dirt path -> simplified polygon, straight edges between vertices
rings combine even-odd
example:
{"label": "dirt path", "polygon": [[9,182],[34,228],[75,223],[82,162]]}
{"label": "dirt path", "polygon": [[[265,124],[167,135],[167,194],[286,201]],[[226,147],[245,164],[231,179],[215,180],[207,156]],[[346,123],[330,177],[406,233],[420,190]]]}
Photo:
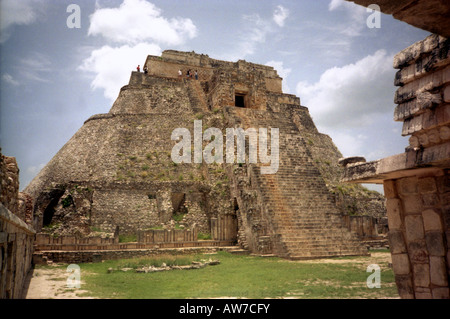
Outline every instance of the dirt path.
{"label": "dirt path", "polygon": [[83,290],[75,288],[69,288],[67,285],[67,280],[70,274],[64,269],[53,267],[51,268],[46,268],[34,269],[30,277],[29,287],[26,295],[26,299],[93,299],[90,297],[82,297],[79,295],[87,292]]}

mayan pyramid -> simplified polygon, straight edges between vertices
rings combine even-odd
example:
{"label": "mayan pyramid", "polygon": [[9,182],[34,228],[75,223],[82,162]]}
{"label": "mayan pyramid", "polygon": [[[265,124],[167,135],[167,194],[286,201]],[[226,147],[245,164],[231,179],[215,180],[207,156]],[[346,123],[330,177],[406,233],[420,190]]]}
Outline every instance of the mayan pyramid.
{"label": "mayan pyramid", "polygon": [[[301,106],[299,97],[282,93],[282,81],[274,68],[242,61],[229,62],[212,59],[206,55],[168,50],[160,56],[148,56],[145,64],[149,73],[132,72],[128,85],[122,88],[109,113],[95,115],[86,120],[84,124],[30,183],[24,191],[35,198],[35,213],[39,218],[39,231],[56,231],[62,234],[86,236],[93,231],[114,232],[118,226],[122,234],[131,234],[155,228],[173,225],[175,216],[181,216],[179,220],[183,227],[196,227],[199,233],[209,235],[211,240],[218,239],[230,240],[256,254],[271,254],[294,259],[366,254],[367,250],[344,225],[340,212],[325,180],[325,175],[336,169],[334,164],[341,155],[329,136],[318,132],[306,107]],[[174,129],[181,128],[189,131],[194,145],[195,125],[204,133],[211,128],[221,131],[225,142],[227,128],[266,128],[270,134],[272,127],[279,130],[279,147],[275,149],[268,135],[268,151],[278,155],[279,162],[275,174],[263,174],[261,168],[269,164],[249,161],[251,151],[246,147],[246,162],[207,162],[175,163],[171,152],[180,140],[172,139]],[[330,158],[334,161],[327,172],[320,164],[320,157]],[[208,144],[207,140],[200,140],[203,150]],[[188,69],[198,76],[186,77]]]}

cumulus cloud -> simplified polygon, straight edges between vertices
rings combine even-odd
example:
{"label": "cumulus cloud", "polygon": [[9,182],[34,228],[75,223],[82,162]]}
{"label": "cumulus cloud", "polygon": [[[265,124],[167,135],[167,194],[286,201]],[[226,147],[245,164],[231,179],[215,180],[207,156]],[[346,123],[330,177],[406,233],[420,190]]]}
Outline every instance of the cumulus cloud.
{"label": "cumulus cloud", "polygon": [[278,26],[283,27],[286,19],[289,15],[289,10],[280,5],[275,9],[273,16],[273,19]]}
{"label": "cumulus cloud", "polygon": [[91,51],[89,57],[84,59],[80,69],[93,75],[91,85],[92,89],[103,89],[105,97],[113,101],[117,98],[120,88],[128,83],[131,71],[135,70],[138,64],[142,66],[148,55],[160,55],[162,51],[160,46],[165,45],[175,46],[184,44],[188,40],[194,38],[197,34],[197,29],[191,19],[178,17],[169,19],[163,16],[163,11],[151,3],[144,0],[124,0],[119,7],[109,8],[103,8],[98,5],[95,12],[90,17],[90,24],[87,35],[94,36],[101,36],[106,40],[103,46]]}
{"label": "cumulus cloud", "polygon": [[371,160],[398,153],[404,146],[400,135],[392,132],[392,128],[396,123],[392,120],[394,105],[393,99],[395,90],[393,83],[395,71],[392,67],[393,56],[381,49],[372,54],[365,57],[351,64],[331,68],[322,73],[317,83],[299,82],[296,87],[296,94],[301,98],[302,104],[308,107],[311,115],[320,132],[330,135],[333,140],[344,156],[362,155]]}
{"label": "cumulus cloud", "polygon": [[131,45],[143,42],[155,42],[160,44],[175,45],[180,45],[187,39],[193,39],[197,34],[197,29],[191,19],[187,18],[176,18],[168,19],[162,16],[162,11],[153,4],[144,0],[124,0],[122,4],[117,8],[99,8],[90,16],[90,26],[88,32],[89,35],[99,35],[113,42],[123,44],[127,44]]}
{"label": "cumulus cloud", "polygon": [[297,84],[296,91],[302,100],[303,104],[308,107],[318,126],[330,128],[345,127],[362,127],[371,123],[374,114],[381,114],[387,112],[392,112],[394,88],[392,83],[395,72],[392,67],[392,55],[388,55],[385,50],[378,50],[372,55],[367,56],[355,63],[339,67],[334,67],[327,70],[322,74],[318,82],[312,84],[301,82]]}
{"label": "cumulus cloud", "polygon": [[31,24],[36,21],[38,14],[39,7],[42,1],[32,0],[2,0],[0,3],[0,43],[4,43],[11,35],[11,28],[15,25],[27,25]]}
{"label": "cumulus cloud", "polygon": [[120,88],[128,83],[131,72],[135,70],[138,64],[142,66],[147,55],[161,55],[161,49],[157,44],[142,43],[134,46],[126,45],[118,47],[113,47],[106,45],[96,50],[92,51],[90,57],[84,60],[80,68],[82,70],[94,74],[94,78],[91,84],[92,89],[103,89],[105,97],[113,101],[117,98]]}

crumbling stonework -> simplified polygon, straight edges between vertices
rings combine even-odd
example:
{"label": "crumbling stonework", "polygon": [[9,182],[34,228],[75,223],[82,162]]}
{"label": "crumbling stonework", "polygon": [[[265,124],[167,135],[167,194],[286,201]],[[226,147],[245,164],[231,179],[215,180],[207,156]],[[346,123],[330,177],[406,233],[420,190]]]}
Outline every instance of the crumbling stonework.
{"label": "crumbling stonework", "polygon": [[33,221],[30,211],[32,212],[32,207],[28,197],[24,195],[23,204],[19,204],[19,180],[18,176],[19,170],[17,166],[15,158],[3,156],[0,152],[0,184],[1,182],[0,197],[0,299],[22,298],[25,280],[31,268],[32,264],[33,245],[35,236],[35,232],[33,228],[22,220]]}
{"label": "crumbling stonework", "polygon": [[[26,188],[25,192],[36,198],[35,213],[38,218],[38,231],[68,235],[89,236],[92,231],[110,233],[118,226],[121,234],[132,234],[159,229],[196,229],[199,235],[218,241],[235,242],[257,254],[273,254],[289,258],[315,258],[323,256],[359,255],[367,253],[357,236],[349,231],[341,216],[342,211],[349,212],[343,198],[350,198],[352,194],[337,194],[332,191],[339,186],[337,175],[343,170],[336,164],[341,155],[329,137],[318,132],[306,107],[300,105],[300,98],[281,92],[281,79],[273,68],[241,61],[235,63],[211,59],[206,55],[168,50],[161,57],[149,56],[145,63],[149,74],[132,72],[129,84],[122,88],[109,113],[92,116]],[[216,128],[223,133],[214,137],[226,139],[226,128],[278,128],[280,137],[279,153],[280,165],[276,174],[261,174],[262,163],[230,163],[226,162],[176,163],[172,160],[172,151],[177,142],[170,137],[176,128],[185,128],[195,141],[194,121],[200,121],[202,134],[209,128]],[[198,79],[185,77],[188,69],[198,72]],[[207,140],[201,140],[202,149],[208,145]],[[178,69],[184,74],[179,78]]]}
{"label": "crumbling stonework", "polygon": [[392,15],[396,19],[403,21],[414,26],[446,37],[450,37],[450,7],[447,0],[347,0],[366,7],[375,4],[379,6],[381,12]]}
{"label": "crumbling stonework", "polygon": [[450,266],[450,136],[450,52],[450,40],[441,36],[433,34],[398,53],[394,59],[394,67],[398,69],[394,83],[399,87],[395,95],[396,108],[394,114],[394,119],[403,122],[402,135],[411,137],[404,153],[369,163],[355,163],[347,165],[344,177],[345,181],[384,183],[389,231],[389,239],[394,272],[399,293],[402,298],[432,299],[450,298],[449,282]]}

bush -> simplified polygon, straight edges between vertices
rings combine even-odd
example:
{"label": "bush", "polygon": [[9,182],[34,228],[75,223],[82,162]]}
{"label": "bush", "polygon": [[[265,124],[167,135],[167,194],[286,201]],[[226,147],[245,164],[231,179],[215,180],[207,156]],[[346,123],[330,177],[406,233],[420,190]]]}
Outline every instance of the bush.
{"label": "bush", "polygon": [[62,204],[63,208],[69,207],[70,206],[74,204],[73,199],[71,195],[69,195],[62,200]]}
{"label": "bush", "polygon": [[197,238],[199,240],[210,240],[212,239],[211,234],[205,233],[200,233],[202,232],[198,233]]}
{"label": "bush", "polygon": [[119,241],[120,243],[137,242],[137,235],[135,234],[131,234],[129,235],[119,235]]}

